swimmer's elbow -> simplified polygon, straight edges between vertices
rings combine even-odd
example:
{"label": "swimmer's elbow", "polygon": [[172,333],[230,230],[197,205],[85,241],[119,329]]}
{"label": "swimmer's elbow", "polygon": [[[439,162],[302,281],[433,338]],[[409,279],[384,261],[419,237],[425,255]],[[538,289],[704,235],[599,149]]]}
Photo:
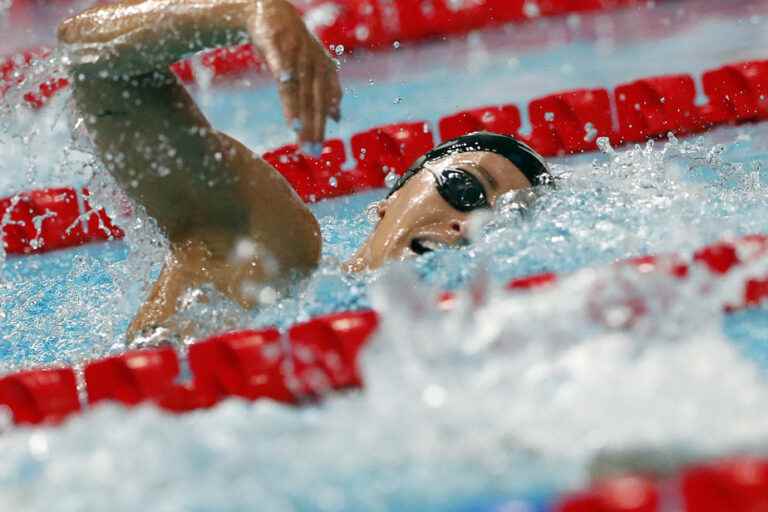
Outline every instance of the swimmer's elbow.
{"label": "swimmer's elbow", "polygon": [[309,210],[301,210],[299,221],[291,224],[288,229],[294,231],[287,237],[295,242],[291,244],[289,252],[290,256],[286,257],[286,268],[306,274],[316,269],[320,262],[322,246],[322,238],[319,223]]}
{"label": "swimmer's elbow", "polygon": [[300,210],[300,219],[291,226],[293,232],[289,238],[299,242],[292,244],[290,252],[290,257],[288,258],[287,267],[304,273],[310,272],[317,267],[321,259],[322,239],[319,223],[309,210]]}

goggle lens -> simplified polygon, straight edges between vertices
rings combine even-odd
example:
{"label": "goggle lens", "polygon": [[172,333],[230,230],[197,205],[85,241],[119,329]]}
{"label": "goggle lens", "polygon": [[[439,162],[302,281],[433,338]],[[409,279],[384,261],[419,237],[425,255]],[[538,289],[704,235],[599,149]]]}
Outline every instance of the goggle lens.
{"label": "goggle lens", "polygon": [[443,198],[455,209],[462,212],[467,212],[482,208],[489,208],[489,203],[485,190],[479,179],[469,172],[459,169],[448,168],[435,175],[438,191]]}

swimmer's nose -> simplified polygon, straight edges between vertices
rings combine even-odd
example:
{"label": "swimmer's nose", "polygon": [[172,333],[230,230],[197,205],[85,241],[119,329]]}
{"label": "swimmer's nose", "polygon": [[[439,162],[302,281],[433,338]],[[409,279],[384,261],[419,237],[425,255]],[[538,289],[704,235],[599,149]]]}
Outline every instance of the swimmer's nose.
{"label": "swimmer's nose", "polygon": [[450,229],[452,234],[459,239],[455,242],[460,245],[468,245],[470,241],[470,237],[469,235],[470,229],[470,225],[468,220],[456,220],[451,222]]}

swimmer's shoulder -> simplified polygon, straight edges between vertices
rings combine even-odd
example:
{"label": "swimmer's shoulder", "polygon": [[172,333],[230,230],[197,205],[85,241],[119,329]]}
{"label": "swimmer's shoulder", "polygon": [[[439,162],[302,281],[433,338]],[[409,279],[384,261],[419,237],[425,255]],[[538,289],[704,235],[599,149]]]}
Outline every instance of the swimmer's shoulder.
{"label": "swimmer's shoulder", "polygon": [[[278,170],[265,161],[261,156],[234,137],[224,132],[220,131],[214,129],[221,141],[223,146],[228,153],[227,155],[231,162],[231,166],[246,173],[240,177],[241,179],[258,176],[260,178],[264,178],[265,173],[272,178],[275,183],[269,184],[278,186],[281,190],[290,195],[297,201],[303,205],[303,201],[297,195],[294,190]],[[277,191],[273,189],[264,190],[268,195],[273,196]]]}

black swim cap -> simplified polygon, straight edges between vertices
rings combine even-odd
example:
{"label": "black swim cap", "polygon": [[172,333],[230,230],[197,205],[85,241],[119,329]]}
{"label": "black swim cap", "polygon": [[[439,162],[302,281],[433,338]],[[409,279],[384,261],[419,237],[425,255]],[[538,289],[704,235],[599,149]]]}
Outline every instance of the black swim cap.
{"label": "black swim cap", "polygon": [[542,157],[527,145],[512,137],[489,132],[474,132],[443,143],[419,158],[412,165],[398,180],[390,191],[388,196],[400,189],[408,180],[420,171],[426,162],[438,159],[447,155],[478,151],[492,152],[504,157],[515,165],[526,177],[533,186],[544,185],[552,185],[554,181]]}

